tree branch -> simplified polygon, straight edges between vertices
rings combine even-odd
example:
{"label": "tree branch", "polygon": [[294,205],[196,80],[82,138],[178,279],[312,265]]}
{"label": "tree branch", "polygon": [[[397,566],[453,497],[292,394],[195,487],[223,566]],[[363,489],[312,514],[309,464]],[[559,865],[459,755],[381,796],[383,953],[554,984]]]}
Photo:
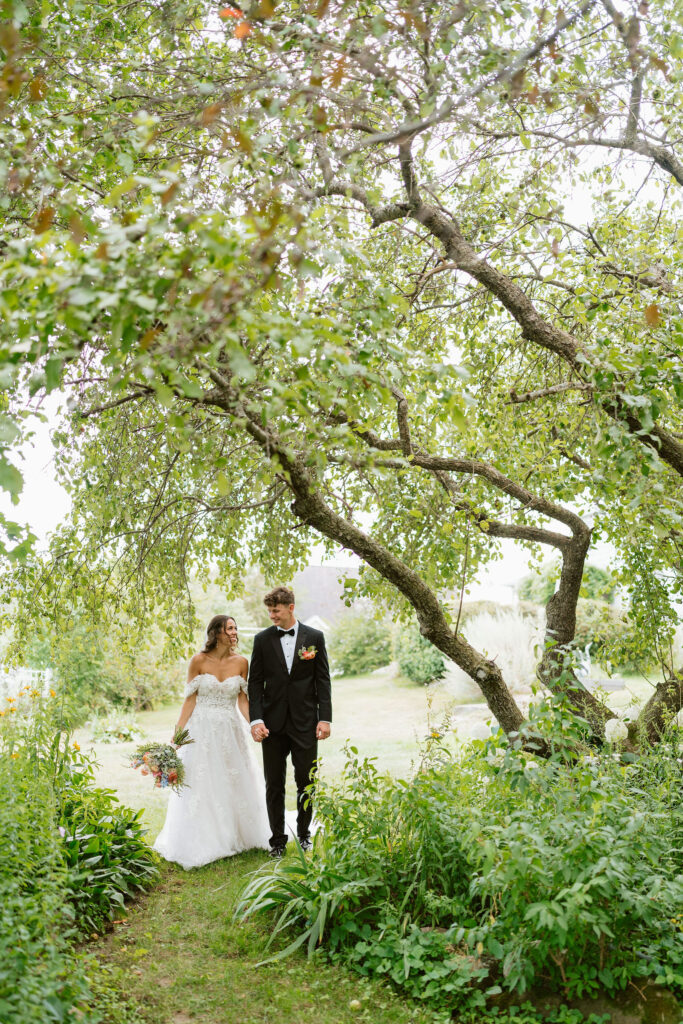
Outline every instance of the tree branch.
{"label": "tree branch", "polygon": [[98,415],[104,412],[118,407],[124,404],[142,399],[148,397],[154,393],[154,389],[150,387],[146,387],[139,385],[140,390],[135,393],[126,395],[114,401],[96,406],[86,410],[79,411],[79,418],[84,419]]}
{"label": "tree branch", "polygon": [[656,744],[670,725],[673,718],[683,707],[683,677],[678,674],[657,684],[655,692],[642,709],[633,728],[628,729],[630,738],[637,741],[642,735],[648,743]]}
{"label": "tree branch", "polygon": [[629,102],[628,114],[623,139],[624,143],[628,145],[632,144],[636,141],[638,124],[642,97],[642,90],[644,75],[643,69],[639,69],[635,74],[632,83],[632,87]]}
{"label": "tree branch", "polygon": [[413,450],[409,423],[408,410],[408,404],[405,396],[399,389],[395,387],[392,392],[397,401],[397,419],[402,451],[404,455],[410,456]]}
{"label": "tree branch", "polygon": [[510,80],[547,47],[551,46],[564,31],[586,15],[596,0],[585,0],[576,12],[568,17],[562,17],[551,32],[536,41],[507,66],[483,79],[478,85],[456,98],[447,100],[429,117],[414,122],[406,122],[391,132],[376,133],[348,148],[338,155],[342,163],[351,155],[370,146],[383,145],[406,140],[447,119],[454,111],[467,105],[491,88]]}
{"label": "tree branch", "polygon": [[[258,415],[249,411],[236,393],[230,382],[224,379],[222,394],[216,397],[216,404],[243,421],[247,431],[260,446],[268,458],[272,459],[283,469],[287,484],[294,497],[292,511],[304,523],[355,553],[403,594],[415,610],[422,634],[467,673],[479,686],[493,714],[507,733],[516,735],[524,722],[524,717],[507,687],[497,665],[477,651],[463,638],[453,634],[444,611],[435,594],[418,574],[369,535],[331,509],[324,500],[309,470],[301,459],[290,452],[281,439],[271,428],[264,428]],[[214,372],[212,376],[217,384],[221,375]]]}
{"label": "tree branch", "polygon": [[510,392],[510,400],[505,404],[514,404],[525,403],[573,390],[586,391],[592,392],[594,390],[593,386],[586,382],[576,381],[569,381],[534,391],[525,392],[520,394],[514,388]]}

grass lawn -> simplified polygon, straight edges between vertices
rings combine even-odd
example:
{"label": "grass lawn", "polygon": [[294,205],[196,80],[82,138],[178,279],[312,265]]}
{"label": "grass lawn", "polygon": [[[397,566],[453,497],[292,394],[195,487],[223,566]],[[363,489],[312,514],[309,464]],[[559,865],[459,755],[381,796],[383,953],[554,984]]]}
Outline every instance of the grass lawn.
{"label": "grass lawn", "polygon": [[[431,724],[441,722],[446,715],[455,711],[455,704],[449,694],[440,686],[425,688],[400,679],[371,676],[333,680],[334,721],[331,738],[319,745],[323,775],[328,778],[338,777],[344,762],[344,744],[350,742],[365,756],[375,756],[380,769],[400,776],[409,773]],[[154,839],[162,827],[168,795],[152,788],[151,781],[128,767],[128,760],[137,743],[93,744],[87,727],[77,732],[75,738],[83,749],[93,748],[99,763],[98,776],[99,784],[116,790],[120,800],[127,806],[145,809],[145,820]],[[136,716],[148,739],[164,742],[169,740],[179,712],[180,700],[177,705],[150,712],[142,712]],[[287,786],[288,808],[295,808],[293,773],[290,766]],[[260,762],[260,751],[254,744],[254,754]]]}
{"label": "grass lawn", "polygon": [[[127,921],[91,947],[96,956],[114,968],[114,980],[150,1024],[329,1024],[350,1024],[356,1020],[379,1024],[428,1024],[433,1018],[420,1008],[412,1007],[379,983],[370,983],[335,966],[296,955],[279,962],[258,967],[265,954],[268,932],[266,921],[242,924],[232,921],[232,911],[247,875],[265,863],[266,854],[253,852],[187,872],[170,865],[164,865],[161,881],[152,892],[132,907]],[[359,1000],[360,1009],[350,1003]]]}

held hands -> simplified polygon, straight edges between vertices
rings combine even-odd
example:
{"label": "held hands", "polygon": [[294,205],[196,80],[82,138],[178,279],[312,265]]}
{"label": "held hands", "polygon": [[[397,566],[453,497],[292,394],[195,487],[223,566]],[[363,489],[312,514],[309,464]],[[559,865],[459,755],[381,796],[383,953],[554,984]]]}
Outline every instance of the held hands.
{"label": "held hands", "polygon": [[264,723],[257,723],[251,727],[251,734],[255,742],[261,742],[269,736],[269,731]]}
{"label": "held hands", "polygon": [[316,739],[321,740],[327,739],[330,735],[331,728],[329,722],[319,722],[316,729]]}

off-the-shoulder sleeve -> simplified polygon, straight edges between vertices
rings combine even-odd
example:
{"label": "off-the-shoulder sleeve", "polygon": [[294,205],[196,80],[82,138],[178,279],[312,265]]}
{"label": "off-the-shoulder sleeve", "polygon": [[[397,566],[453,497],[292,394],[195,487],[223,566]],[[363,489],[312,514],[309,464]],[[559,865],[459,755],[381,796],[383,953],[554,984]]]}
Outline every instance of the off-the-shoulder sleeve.
{"label": "off-the-shoulder sleeve", "polygon": [[240,688],[243,693],[248,694],[248,682],[246,679],[242,679],[240,683]]}
{"label": "off-the-shoulder sleeve", "polygon": [[199,677],[195,677],[186,684],[184,690],[184,697],[185,699],[194,693],[198,692],[199,684]]}

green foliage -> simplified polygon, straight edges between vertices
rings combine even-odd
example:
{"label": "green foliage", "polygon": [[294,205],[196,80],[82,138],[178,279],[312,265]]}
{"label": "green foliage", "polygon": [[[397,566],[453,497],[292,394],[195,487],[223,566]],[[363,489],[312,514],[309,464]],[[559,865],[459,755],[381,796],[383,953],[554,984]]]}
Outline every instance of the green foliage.
{"label": "green foliage", "polygon": [[95,787],[91,762],[84,760],[71,775],[70,784],[61,792],[60,827],[64,834],[64,854],[68,868],[67,888],[69,900],[74,910],[76,928],[83,933],[100,932],[124,909],[125,900],[133,899],[152,884],[158,872],[156,856],[144,840],[146,830],[142,823],[142,811],[134,811],[119,804],[114,791]]}
{"label": "green foliage", "polygon": [[0,720],[0,896],[0,1018],[8,1024],[42,1024],[65,1021],[73,1013],[86,1024],[123,1021],[123,1010],[94,961],[74,951],[73,944],[78,935],[110,920],[115,908],[120,910],[125,897],[149,885],[156,870],[154,853],[143,843],[139,815],[120,806],[111,792],[93,787],[93,768],[63,731],[70,712],[51,695],[45,697],[26,686],[15,698],[6,698]]}
{"label": "green foliage", "polygon": [[114,709],[103,717],[95,716],[87,723],[91,733],[91,737],[94,742],[106,743],[132,742],[143,738],[144,733],[135,717],[126,712],[119,709]]}
{"label": "green foliage", "polygon": [[563,1004],[554,1009],[545,1009],[541,1013],[532,1003],[524,1002],[518,1006],[512,1006],[507,1010],[503,1012],[496,1008],[489,1014],[482,1014],[482,1010],[466,1011],[458,1015],[458,1024],[479,1024],[484,1021],[494,1024],[611,1024],[611,1014],[591,1014],[587,1016],[580,1010],[571,1008]]}
{"label": "green foliage", "polygon": [[394,640],[394,655],[401,671],[407,678],[416,683],[423,684],[428,684],[443,677],[446,671],[443,655],[414,629],[404,629],[396,633]]}
{"label": "green foliage", "polygon": [[[247,622],[260,630],[266,628],[271,624],[267,609],[263,603],[263,598],[269,589],[261,572],[257,568],[252,568],[247,573],[244,579],[244,588],[242,596],[242,603],[246,614]],[[238,620],[238,629],[241,624]]]}
{"label": "green foliage", "polygon": [[38,1024],[62,1020],[71,1006],[82,1007],[90,995],[85,966],[70,952],[69,939],[73,925],[72,911],[64,899],[68,881],[57,823],[56,800],[48,778],[31,770],[21,757],[13,757],[4,742],[6,734],[3,728],[2,756],[0,760],[0,953],[0,1019],[12,1024]]}
{"label": "green foliage", "polygon": [[[67,618],[75,599],[103,625],[155,615],[179,648],[197,627],[187,579],[216,575],[231,594],[241,593],[251,552],[267,578],[289,578],[317,543],[351,546],[376,569],[362,572],[355,594],[380,600],[399,619],[409,611],[405,582],[418,576],[435,597],[466,589],[482,565],[497,558],[500,538],[564,548],[542,508],[599,509],[592,537],[613,543],[623,580],[647,600],[635,630],[663,664],[683,581],[680,570],[681,376],[679,188],[680,84],[669,63],[681,53],[682,14],[672,0],[636,12],[630,36],[589,3],[554,25],[551,10],[527,5],[420,3],[406,14],[398,0],[377,9],[357,0],[332,0],[303,15],[300,3],[248,5],[237,25],[208,2],[99,6],[73,0],[45,19],[42,7],[11,2],[2,41],[8,87],[1,99],[8,128],[0,143],[0,347],[0,482],[15,501],[21,481],[8,452],[26,423],[25,398],[65,393],[66,411],[54,435],[58,471],[73,500],[73,513],[42,561],[10,530],[17,569],[5,583],[6,606],[20,623]],[[633,139],[632,105],[619,103],[608,131],[604,97],[624,94],[635,75],[639,103]],[[590,197],[591,227],[574,223],[566,199],[576,190]],[[144,697],[116,686],[117,698],[140,706]],[[84,696],[96,695],[96,681],[78,672]],[[373,555],[353,531],[370,525]],[[646,190],[628,161],[650,174]],[[647,35],[647,54],[628,42]],[[66,79],[62,67],[91,69]],[[226,102],[225,82],[241,85]],[[363,96],[363,117],[349,117]],[[588,572],[588,599],[598,596]]]}
{"label": "green foliage", "polygon": [[[577,603],[575,640],[578,646],[584,648],[588,647],[593,658],[600,662],[609,662],[620,648],[621,642],[628,632],[628,624],[625,616],[603,601],[581,598]],[[622,663],[618,658],[616,663]]]}
{"label": "green foliage", "polygon": [[[524,601],[531,601],[544,606],[556,590],[561,567],[557,564],[545,564],[538,573],[524,577],[520,582],[517,589],[520,598]],[[581,597],[592,602],[598,601],[613,604],[615,593],[615,582],[611,574],[602,568],[588,564],[584,569],[581,591]]]}
{"label": "green foliage", "polygon": [[363,675],[389,664],[392,654],[392,633],[390,625],[385,621],[377,618],[370,608],[356,608],[344,615],[331,631],[329,643],[334,669],[343,675]]}
{"label": "green foliage", "polygon": [[683,776],[673,748],[665,746],[639,761],[622,765],[611,756],[581,753],[587,726],[562,705],[542,704],[529,730],[552,741],[550,759],[536,759],[503,739],[472,743],[455,763],[432,741],[413,780],[384,778],[351,748],[342,782],[319,792],[316,803],[323,823],[312,855],[263,872],[245,888],[239,914],[277,913],[274,935],[288,930],[291,941],[283,955],[303,946],[311,954],[319,944],[363,974],[386,977],[407,994],[443,1011],[483,1005],[487,996],[506,991],[522,994],[540,980],[566,997],[617,992],[641,978],[663,978],[677,992],[681,983],[681,921],[675,910],[683,901],[678,836],[681,816],[671,813]]}
{"label": "green foliage", "polygon": [[134,709],[152,709],[176,697],[182,678],[177,664],[169,664],[164,657],[162,640],[158,628],[152,632],[152,642],[142,636],[136,642],[119,635],[126,630],[122,623],[105,631],[104,624],[98,621],[89,622],[82,617],[73,622],[60,624],[61,628],[45,634],[27,647],[27,661],[31,667],[52,669],[62,691],[70,695],[75,724],[82,724],[92,712],[107,714],[114,707]]}

